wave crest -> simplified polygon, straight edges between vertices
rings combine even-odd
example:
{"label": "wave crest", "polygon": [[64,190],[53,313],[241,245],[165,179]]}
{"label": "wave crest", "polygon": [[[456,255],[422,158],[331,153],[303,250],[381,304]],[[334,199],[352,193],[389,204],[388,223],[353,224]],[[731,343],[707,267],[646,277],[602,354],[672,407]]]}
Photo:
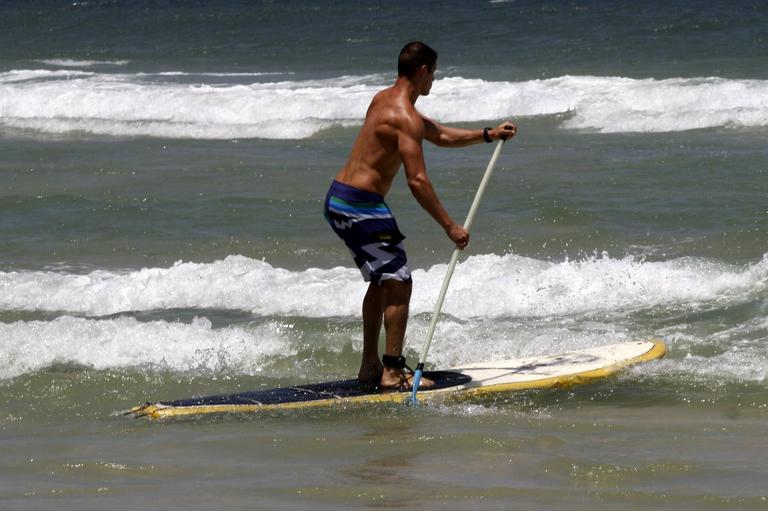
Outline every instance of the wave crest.
{"label": "wave crest", "polygon": [[[223,74],[154,73],[121,74],[61,69],[57,70],[14,70],[0,74],[0,127],[58,134],[80,132],[103,135],[222,139],[239,138],[302,139],[328,128],[359,124],[373,95],[390,82],[386,75],[345,76],[332,79],[236,83],[217,83],[222,78],[245,81],[248,77],[267,76],[259,73]],[[666,132],[726,126],[768,127],[768,81],[713,78],[638,79],[591,76],[565,76],[551,79],[514,82],[447,77],[436,81],[431,95],[418,102],[425,114],[444,122],[471,122],[503,118],[568,114],[561,127],[602,133],[625,132]]]}
{"label": "wave crest", "polygon": [[[125,312],[184,308],[201,309],[244,310],[259,315],[297,315],[312,317],[357,316],[365,288],[356,269],[342,267],[291,271],[242,256],[230,256],[212,263],[178,262],[169,268],[149,268],[123,273],[100,270],[84,275],[40,271],[0,272],[0,288],[11,291],[0,295],[0,308],[7,310],[60,311],[98,316]],[[458,318],[541,317],[641,310],[661,306],[689,306],[710,302],[743,302],[768,288],[768,257],[752,265],[735,267],[714,261],[690,258],[661,262],[643,262],[631,258],[613,259],[605,255],[578,261],[551,262],[511,255],[491,255],[471,256],[459,264],[447,296],[444,311]],[[415,283],[411,311],[415,314],[431,311],[447,266],[437,265],[429,269],[413,271]]]}

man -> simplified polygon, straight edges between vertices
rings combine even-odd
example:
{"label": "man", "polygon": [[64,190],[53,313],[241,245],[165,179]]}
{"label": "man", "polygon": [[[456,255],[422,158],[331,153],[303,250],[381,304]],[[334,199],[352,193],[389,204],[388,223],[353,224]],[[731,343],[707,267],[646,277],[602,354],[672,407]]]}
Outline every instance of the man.
{"label": "man", "polygon": [[[469,130],[443,126],[419,113],[414,107],[418,97],[429,95],[436,69],[437,53],[423,42],[411,42],[401,50],[398,62],[398,76],[394,85],[376,94],[367,111],[364,123],[353,145],[348,161],[336,176],[328,192],[325,203],[325,215],[334,231],[346,242],[365,280],[370,282],[363,304],[363,354],[358,380],[386,389],[407,390],[411,388],[412,376],[405,373],[405,362],[402,353],[412,287],[411,276],[402,242],[404,238],[384,199],[402,163],[410,190],[418,202],[439,224],[453,243],[462,250],[469,244],[469,233],[449,216],[437,196],[427,175],[422,145],[424,139],[443,147],[460,147],[514,136],[518,130],[514,124],[506,121],[495,128]],[[382,321],[385,327],[386,343],[383,359],[379,361],[378,342]],[[425,389],[434,383],[423,377],[420,386]]]}

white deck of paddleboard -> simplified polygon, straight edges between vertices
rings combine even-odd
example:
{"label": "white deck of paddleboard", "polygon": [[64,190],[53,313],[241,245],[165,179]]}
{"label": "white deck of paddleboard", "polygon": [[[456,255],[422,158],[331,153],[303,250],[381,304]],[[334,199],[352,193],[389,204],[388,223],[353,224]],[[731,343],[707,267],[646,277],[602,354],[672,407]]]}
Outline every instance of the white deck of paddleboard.
{"label": "white deck of paddleboard", "polygon": [[532,383],[541,380],[558,379],[590,372],[624,366],[636,359],[643,357],[658,345],[654,341],[637,341],[602,346],[566,352],[548,356],[533,356],[524,358],[468,364],[451,370],[463,373],[472,377],[472,381],[461,387],[466,389],[499,385]]}

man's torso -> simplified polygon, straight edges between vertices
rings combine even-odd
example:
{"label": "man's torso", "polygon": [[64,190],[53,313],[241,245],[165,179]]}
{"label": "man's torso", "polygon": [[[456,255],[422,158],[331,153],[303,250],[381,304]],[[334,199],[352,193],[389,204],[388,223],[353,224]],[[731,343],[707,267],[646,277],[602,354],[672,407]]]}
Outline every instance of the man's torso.
{"label": "man's torso", "polygon": [[411,122],[416,118],[421,121],[413,105],[393,87],[381,91],[375,96],[370,105],[363,125],[353,145],[348,161],[337,175],[335,180],[359,189],[374,192],[383,196],[387,194],[402,162],[398,149],[398,137],[404,123]]}

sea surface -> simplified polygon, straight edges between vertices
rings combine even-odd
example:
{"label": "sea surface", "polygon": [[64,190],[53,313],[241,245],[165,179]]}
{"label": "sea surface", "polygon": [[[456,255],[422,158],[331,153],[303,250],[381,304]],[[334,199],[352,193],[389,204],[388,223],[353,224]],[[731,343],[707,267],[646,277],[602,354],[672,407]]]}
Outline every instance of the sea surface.
{"label": "sea surface", "polygon": [[[259,1],[65,1],[0,2],[0,510],[260,509],[265,510],[411,509],[416,510],[768,510],[768,2],[764,1]],[[594,384],[513,394],[460,404],[388,405],[164,421],[134,420],[115,413],[145,402],[348,378],[356,374],[362,347],[360,305],[366,286],[321,214],[325,190],[345,159],[373,94],[394,81],[398,50],[416,38],[438,49],[438,73],[431,94],[416,103],[421,112],[446,124],[478,128],[513,118],[520,134],[505,146],[454,275],[427,362],[427,368],[542,354],[655,337],[667,343],[668,355]],[[404,233],[415,282],[405,356],[416,362],[452,248],[444,233],[417,204],[400,175],[387,199]],[[445,150],[426,144],[426,163],[435,188],[453,218],[463,221],[493,148],[490,144]]]}

